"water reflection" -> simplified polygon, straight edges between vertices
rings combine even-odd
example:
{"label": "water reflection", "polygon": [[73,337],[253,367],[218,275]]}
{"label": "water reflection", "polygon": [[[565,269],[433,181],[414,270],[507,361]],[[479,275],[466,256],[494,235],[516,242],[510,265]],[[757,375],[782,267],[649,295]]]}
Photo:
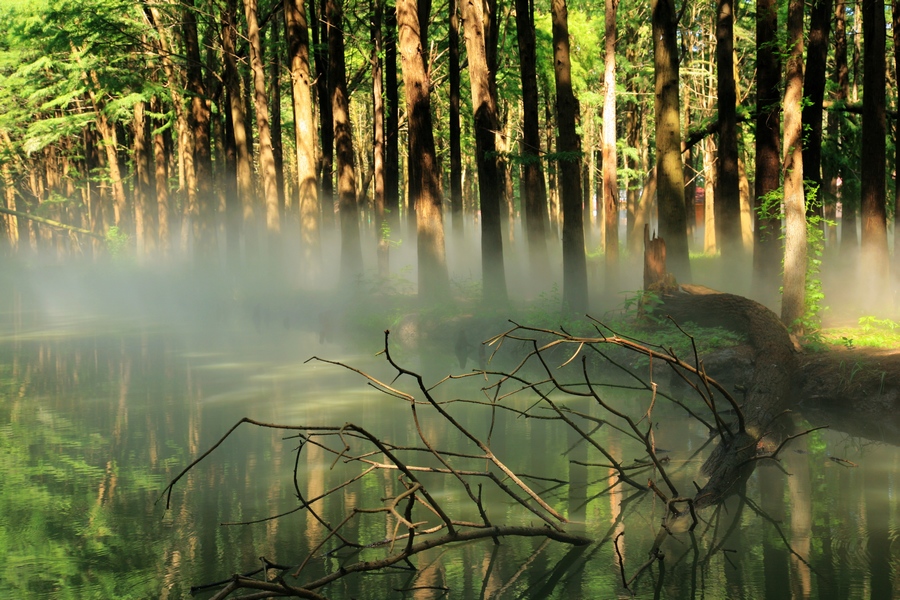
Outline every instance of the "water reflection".
{"label": "water reflection", "polygon": [[[319,518],[297,512],[278,520],[265,518],[297,507],[296,493],[313,502],[361,467],[345,464],[315,444],[304,444],[295,485],[292,475],[299,440],[283,432],[250,428],[240,430],[175,488],[169,511],[154,502],[164,483],[245,415],[269,423],[362,424],[381,437],[403,445],[412,435],[406,404],[368,389],[361,378],[333,366],[303,362],[313,353],[343,352],[335,346],[320,346],[318,331],[291,326],[260,340],[251,318],[206,338],[194,332],[137,325],[45,321],[20,310],[5,322],[0,352],[2,503],[3,597],[182,598],[195,585],[260,567],[259,556],[294,566],[320,544],[336,548],[322,522],[334,525],[356,507],[372,507],[400,490],[396,471],[378,471],[364,485],[350,486],[312,506]],[[779,465],[760,466],[745,487],[745,496],[702,512],[698,528],[678,530],[662,544],[666,559],[645,569],[632,587],[643,597],[688,598],[892,598],[900,554],[893,543],[898,529],[895,482],[900,456],[896,447],[825,430],[792,442]],[[598,542],[578,550],[539,539],[506,539],[499,548],[489,541],[435,549],[416,558],[417,569],[341,580],[324,591],[333,598],[436,597],[471,598],[607,598],[628,594],[621,584],[645,563],[666,507],[658,498],[624,487],[598,453],[553,423],[504,415],[493,422],[492,449],[517,470],[564,479],[569,485],[535,484],[555,508]],[[656,445],[666,449],[676,486],[687,491],[705,454],[705,430],[672,408],[657,407]],[[378,516],[351,520],[341,532],[348,538],[374,542],[392,535],[396,521]],[[343,550],[308,563],[301,579],[314,578],[350,562],[375,556],[378,550]],[[594,434],[617,460],[635,455],[634,443],[605,426]],[[486,437],[490,429],[482,408],[454,404],[454,412],[467,427]],[[492,515],[529,522],[506,498],[485,488]],[[390,371],[370,354],[339,358],[389,380]],[[422,425],[429,438],[455,444],[440,420],[429,419]],[[446,390],[444,399],[478,395],[479,381]],[[454,483],[428,481],[447,503],[460,491]],[[422,366],[436,375],[456,362],[449,352],[434,365]],[[250,526],[219,524],[259,520]]]}

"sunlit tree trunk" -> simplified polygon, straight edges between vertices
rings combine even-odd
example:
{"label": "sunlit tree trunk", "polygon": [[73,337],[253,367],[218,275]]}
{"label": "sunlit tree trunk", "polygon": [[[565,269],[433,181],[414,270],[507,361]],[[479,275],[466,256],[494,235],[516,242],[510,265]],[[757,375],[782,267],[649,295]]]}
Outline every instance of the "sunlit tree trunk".
{"label": "sunlit tree trunk", "polygon": [[616,23],[619,0],[605,0],[605,66],[604,79],[605,93],[603,115],[602,167],[603,171],[602,184],[602,194],[605,219],[604,241],[608,284],[617,281],[618,261],[619,256],[617,163],[616,140],[616,110],[615,71],[616,67],[615,52],[617,33]]}
{"label": "sunlit tree trunk", "polygon": [[654,48],[656,135],[659,232],[666,242],[668,263],[671,271],[680,281],[689,281],[691,277],[684,205],[684,187],[683,166],[681,158],[681,136],[679,98],[679,69],[676,36],[676,14],[673,0],[653,0],[651,5]]}
{"label": "sunlit tree trunk", "polygon": [[[847,102],[850,97],[850,86],[849,67],[847,59],[847,43],[846,18],[847,4],[845,0],[835,0],[834,65],[833,81],[836,85],[835,102]],[[843,257],[848,258],[852,261],[857,250],[859,241],[857,231],[857,224],[856,213],[859,203],[854,199],[850,199],[849,195],[841,193],[841,203],[842,207],[840,252]],[[838,137],[843,142],[851,137],[844,133],[845,120],[838,117],[834,111],[830,111],[829,116],[840,121]],[[845,175],[842,170],[833,174],[832,179],[835,191],[838,187],[838,179]]]}
{"label": "sunlit tree trunk", "polygon": [[398,92],[396,44],[397,36],[397,19],[395,7],[387,7],[386,22],[386,33],[384,43],[385,111],[385,210],[392,235],[396,238],[400,236],[399,177],[399,99]]}
{"label": "sunlit tree trunk", "polygon": [[134,105],[133,134],[133,148],[135,172],[134,191],[136,251],[139,258],[143,258],[152,253],[155,248],[151,216],[152,214],[150,202],[151,187],[150,172],[150,146],[149,125],[144,102],[139,102]]}
{"label": "sunlit tree trunk", "polygon": [[296,154],[298,177],[298,192],[301,244],[305,272],[313,279],[318,275],[321,256],[319,233],[320,208],[318,195],[316,169],[315,126],[312,103],[312,83],[309,58],[310,54],[308,24],[303,0],[284,0],[284,9],[290,66]]}
{"label": "sunlit tree trunk", "polygon": [[535,274],[544,274],[549,272],[549,263],[547,255],[546,234],[544,226],[547,199],[546,186],[541,167],[540,146],[539,101],[536,70],[536,36],[533,17],[533,8],[529,0],[516,0],[516,23],[520,73],[522,89],[523,120],[520,150],[522,157],[521,200],[524,216],[531,268]]}
{"label": "sunlit tree trunk", "polygon": [[216,248],[216,230],[214,222],[214,211],[212,181],[212,166],[210,142],[210,108],[207,102],[207,92],[202,67],[196,17],[197,13],[193,0],[187,0],[183,7],[183,18],[182,29],[187,61],[187,89],[190,95],[189,123],[191,132],[194,184],[188,187],[188,193],[194,240],[195,255],[202,261],[211,261],[215,258]]}
{"label": "sunlit tree trunk", "polygon": [[409,193],[416,201],[418,272],[418,287],[420,300],[434,302],[447,298],[450,290],[445,254],[440,177],[440,166],[437,159],[432,128],[430,86],[420,34],[419,8],[415,0],[397,0],[398,31],[408,118],[409,156],[416,158],[408,162],[409,176]]}
{"label": "sunlit tree trunk", "polygon": [[390,242],[384,229],[386,225],[385,200],[385,114],[383,68],[383,53],[384,49],[382,27],[384,8],[383,0],[374,0],[373,15],[371,30],[372,34],[372,54],[370,59],[372,67],[373,103],[373,188],[377,242],[377,261],[379,277],[387,277],[390,271],[389,260]]}
{"label": "sunlit tree trunk", "polygon": [[265,208],[268,249],[270,257],[277,257],[280,251],[281,242],[280,238],[281,228],[276,164],[269,115],[269,103],[266,91],[266,77],[262,53],[262,36],[258,22],[258,8],[256,0],[244,0],[244,4],[248,30],[248,38],[253,85],[253,95],[258,137],[258,158],[263,190],[263,201]]}
{"label": "sunlit tree trunk", "polygon": [[738,146],[736,116],[736,91],[734,75],[734,7],[733,0],[718,0],[716,36],[718,109],[718,157],[715,202],[715,219],[717,244],[725,261],[731,264],[742,254],[742,241],[740,223],[739,170],[738,159]]}
{"label": "sunlit tree trunk", "polygon": [[459,0],[449,0],[449,7],[450,16],[449,23],[449,64],[448,68],[449,86],[449,139],[450,171],[449,175],[450,201],[452,228],[454,235],[461,236],[463,231],[462,167],[461,146],[460,97],[460,71],[459,6]]}
{"label": "sunlit tree trunk", "polygon": [[784,270],[783,274],[781,320],[786,326],[802,334],[802,328],[797,321],[804,315],[807,260],[807,246],[805,200],[803,181],[801,104],[803,83],[803,0],[790,0],[788,10],[788,56],[784,102],[783,162],[785,231]]}
{"label": "sunlit tree trunk", "polygon": [[475,123],[476,155],[481,213],[482,237],[482,263],[483,293],[485,301],[495,305],[506,303],[508,299],[503,254],[500,211],[503,194],[502,180],[496,150],[495,134],[499,129],[496,97],[491,89],[485,42],[485,16],[481,0],[462,0],[461,7],[469,65]]}
{"label": "sunlit tree trunk", "polygon": [[565,0],[552,0],[551,5],[556,88],[557,92],[556,103],[557,124],[558,128],[557,151],[560,155],[558,166],[563,215],[563,309],[578,314],[583,314],[588,308],[587,278],[582,207],[579,137],[576,130],[577,101],[572,88],[567,6]]}
{"label": "sunlit tree trunk", "polygon": [[[894,258],[895,262],[900,260],[900,224],[900,217],[898,217],[898,210],[900,210],[900,133],[897,133],[895,139],[894,175],[895,184],[894,194]],[[900,1],[893,0],[892,11],[892,29],[895,63],[895,79],[900,89],[900,29]],[[900,127],[895,126],[895,132],[900,132]]]}
{"label": "sunlit tree trunk", "polygon": [[326,18],[328,26],[329,66],[329,81],[337,164],[337,176],[341,239],[341,271],[340,276],[344,284],[351,284],[362,270],[362,254],[360,241],[356,192],[356,178],[350,118],[349,99],[345,74],[345,67],[341,0],[326,0]]}
{"label": "sunlit tree trunk", "polygon": [[886,156],[885,72],[886,68],[885,49],[886,44],[884,0],[862,0],[863,11],[864,46],[863,57],[864,65],[861,170],[861,211],[862,225],[861,248],[861,270],[862,280],[859,289],[868,306],[880,308],[888,305],[889,266],[886,227],[886,199],[885,178]]}
{"label": "sunlit tree trunk", "polygon": [[755,217],[753,267],[755,289],[759,290],[759,298],[768,301],[777,295],[781,256],[781,243],[780,238],[781,220],[775,207],[764,214],[760,211],[766,196],[780,187],[780,172],[779,141],[781,118],[779,85],[781,78],[781,68],[780,55],[777,48],[777,4],[775,0],[757,0],[756,32],[757,80],[756,152],[754,213]]}

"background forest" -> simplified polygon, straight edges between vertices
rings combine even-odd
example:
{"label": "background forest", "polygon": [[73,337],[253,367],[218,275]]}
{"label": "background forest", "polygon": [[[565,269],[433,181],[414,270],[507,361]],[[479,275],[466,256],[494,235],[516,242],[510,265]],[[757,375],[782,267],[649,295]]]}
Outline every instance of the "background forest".
{"label": "background forest", "polygon": [[133,254],[139,262],[184,261],[232,266],[282,262],[311,282],[323,273],[323,241],[340,234],[340,278],[351,282],[365,267],[387,277],[392,247],[416,239],[419,296],[441,299],[449,288],[446,245],[466,230],[481,237],[483,295],[501,304],[508,294],[503,252],[527,245],[529,270],[536,279],[561,278],[564,306],[582,312],[588,305],[588,272],[603,272],[602,287],[616,291],[620,267],[641,254],[645,224],[667,240],[669,268],[682,282],[691,280],[690,253],[719,253],[727,266],[753,261],[754,295],[774,305],[782,286],[784,322],[801,330],[824,244],[847,265],[864,267],[859,296],[888,302],[889,273],[887,224],[894,211],[894,110],[898,71],[885,39],[896,32],[880,0],[793,2],[584,1],[532,3],[324,0],[320,3],[188,0],[159,2],[2,0],[0,9],[0,176],[3,254],[16,257],[42,251],[63,255]]}

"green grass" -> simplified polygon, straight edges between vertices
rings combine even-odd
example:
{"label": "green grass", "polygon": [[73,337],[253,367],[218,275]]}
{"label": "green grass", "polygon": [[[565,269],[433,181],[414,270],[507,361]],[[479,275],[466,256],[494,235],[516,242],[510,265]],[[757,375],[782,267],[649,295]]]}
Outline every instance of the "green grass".
{"label": "green grass", "polygon": [[822,330],[821,335],[822,341],[833,346],[841,346],[851,349],[861,347],[883,349],[900,348],[900,323],[887,319],[879,319],[873,316],[865,316],[860,318],[856,327],[850,327],[830,328]]}

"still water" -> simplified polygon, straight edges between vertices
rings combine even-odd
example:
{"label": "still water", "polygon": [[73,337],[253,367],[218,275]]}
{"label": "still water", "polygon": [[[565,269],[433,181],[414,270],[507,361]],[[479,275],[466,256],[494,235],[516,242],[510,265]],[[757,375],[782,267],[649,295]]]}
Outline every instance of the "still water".
{"label": "still water", "polygon": [[[162,492],[169,481],[244,416],[267,423],[316,426],[356,424],[397,445],[414,443],[415,431],[407,402],[375,391],[359,374],[328,364],[305,361],[314,355],[345,362],[390,384],[394,373],[378,353],[382,338],[356,344],[352,350],[320,337],[322,313],[287,304],[270,310],[244,303],[228,309],[210,305],[174,322],[159,318],[175,308],[158,311],[61,310],[30,289],[6,290],[0,328],[0,598],[184,598],[196,586],[259,568],[259,557],[294,567],[321,544],[323,551],[305,566],[299,581],[310,580],[355,561],[379,558],[384,550],[325,552],[338,546],[319,522],[298,510],[297,492],[314,499],[364,470],[308,443],[298,457],[296,432],[242,426],[175,486],[168,510]],[[900,457],[896,445],[849,436],[833,428],[799,438],[784,452],[781,464],[758,467],[742,496],[700,512],[700,524],[691,532],[675,529],[663,544],[664,560],[651,566],[627,589],[622,585],[645,564],[666,507],[655,495],[620,486],[602,457],[558,423],[501,412],[492,422],[486,406],[458,403],[446,405],[463,426],[490,443],[492,451],[516,472],[567,481],[567,486],[536,478],[526,481],[571,522],[566,528],[596,541],[580,549],[536,538],[505,538],[499,547],[488,540],[433,549],[414,558],[416,570],[399,569],[348,577],[318,591],[331,598],[609,598],[637,596],[667,598],[885,598],[900,597],[897,480]],[[655,441],[681,494],[691,496],[698,468],[709,451],[705,429],[662,400],[654,410]],[[315,505],[322,519],[335,525],[355,509],[383,506],[382,498],[401,489],[396,472],[376,471]],[[462,373],[450,349],[397,346],[396,359],[434,383],[447,373]],[[485,505],[495,524],[540,525],[535,517],[485,483]],[[392,533],[394,521],[378,513],[350,520],[341,533],[370,544]],[[473,452],[432,410],[420,406],[423,432],[444,449]],[[624,464],[641,456],[634,441],[608,427],[600,427],[594,438]],[[436,501],[474,520],[457,485],[437,478],[428,481]],[[447,381],[434,392],[440,400],[484,398],[484,380]],[[608,391],[610,401],[639,418],[647,408],[648,395]],[[519,394],[506,402],[523,410],[535,400]],[[572,401],[571,410],[599,415],[596,407]],[[405,377],[392,385],[413,393],[412,381]],[[508,348],[510,365],[522,349]],[[636,479],[659,478],[645,470]]]}

